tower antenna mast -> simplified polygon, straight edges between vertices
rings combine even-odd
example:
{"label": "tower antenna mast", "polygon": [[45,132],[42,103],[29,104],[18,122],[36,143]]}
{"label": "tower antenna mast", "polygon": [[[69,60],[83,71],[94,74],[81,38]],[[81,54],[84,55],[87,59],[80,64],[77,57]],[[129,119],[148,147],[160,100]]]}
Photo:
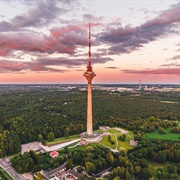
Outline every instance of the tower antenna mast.
{"label": "tower antenna mast", "polygon": [[91,61],[91,35],[90,22],[89,24],[89,35],[88,42],[89,46],[88,59],[88,63],[87,70],[91,71],[92,70]]}

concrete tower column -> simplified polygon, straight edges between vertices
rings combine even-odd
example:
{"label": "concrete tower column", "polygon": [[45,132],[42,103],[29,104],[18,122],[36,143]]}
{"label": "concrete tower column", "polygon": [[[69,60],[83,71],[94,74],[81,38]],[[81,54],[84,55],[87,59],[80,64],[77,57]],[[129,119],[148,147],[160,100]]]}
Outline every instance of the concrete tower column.
{"label": "concrete tower column", "polygon": [[92,122],[92,91],[91,82],[88,82],[88,92],[87,107],[87,134],[90,135],[91,135],[93,131]]}

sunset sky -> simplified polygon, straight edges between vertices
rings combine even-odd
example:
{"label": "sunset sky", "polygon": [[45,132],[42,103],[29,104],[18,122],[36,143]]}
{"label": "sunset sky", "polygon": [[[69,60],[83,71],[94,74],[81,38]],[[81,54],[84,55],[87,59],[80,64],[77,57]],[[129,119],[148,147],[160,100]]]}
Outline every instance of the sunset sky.
{"label": "sunset sky", "polygon": [[57,83],[61,84],[78,83],[86,83],[86,79],[82,76],[86,69],[88,52],[88,23],[91,22],[92,54],[92,60],[93,70],[97,75],[93,81],[94,84],[103,83],[112,83],[121,84],[138,83],[140,79],[142,84],[157,83],[180,84],[180,0],[125,0],[25,0],[0,0],[0,84],[44,83]]}

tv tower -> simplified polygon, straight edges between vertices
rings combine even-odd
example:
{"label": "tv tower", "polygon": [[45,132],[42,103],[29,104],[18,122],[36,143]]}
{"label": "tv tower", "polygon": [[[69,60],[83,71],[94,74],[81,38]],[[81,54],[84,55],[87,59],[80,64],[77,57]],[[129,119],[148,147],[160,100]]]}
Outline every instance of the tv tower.
{"label": "tv tower", "polygon": [[92,111],[92,82],[93,78],[97,75],[93,72],[91,64],[91,39],[90,22],[89,24],[89,33],[88,44],[89,48],[88,55],[88,62],[87,69],[84,73],[83,76],[85,76],[87,80],[88,84],[88,86],[87,91],[88,89],[87,98],[87,132],[84,132],[80,134],[81,138],[87,141],[88,142],[95,142],[100,140],[100,137],[98,133],[94,132],[93,133],[93,128]]}
{"label": "tv tower", "polygon": [[139,80],[139,90],[141,90],[141,80]]}
{"label": "tv tower", "polygon": [[92,82],[93,78],[97,75],[92,71],[91,60],[91,38],[90,23],[89,24],[89,35],[88,42],[89,46],[88,57],[88,63],[86,72],[83,74],[86,78],[88,82],[88,87],[87,104],[87,135],[92,135],[93,131],[92,118]]}

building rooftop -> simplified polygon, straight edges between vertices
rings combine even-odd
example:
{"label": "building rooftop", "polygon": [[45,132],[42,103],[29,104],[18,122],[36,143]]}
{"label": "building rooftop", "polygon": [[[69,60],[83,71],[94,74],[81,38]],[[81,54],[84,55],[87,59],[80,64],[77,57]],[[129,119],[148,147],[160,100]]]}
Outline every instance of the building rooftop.
{"label": "building rooftop", "polygon": [[56,173],[65,169],[66,167],[65,163],[64,165],[58,167],[50,171],[44,172],[44,176],[48,178],[50,178]]}

